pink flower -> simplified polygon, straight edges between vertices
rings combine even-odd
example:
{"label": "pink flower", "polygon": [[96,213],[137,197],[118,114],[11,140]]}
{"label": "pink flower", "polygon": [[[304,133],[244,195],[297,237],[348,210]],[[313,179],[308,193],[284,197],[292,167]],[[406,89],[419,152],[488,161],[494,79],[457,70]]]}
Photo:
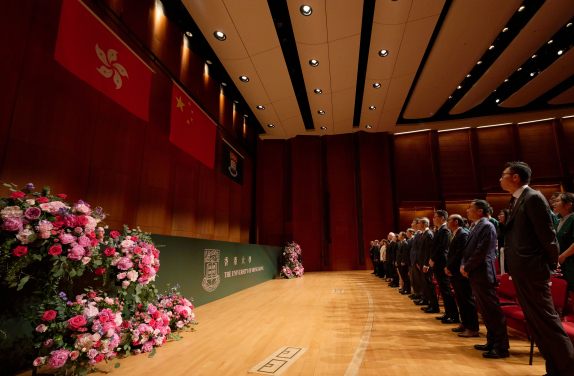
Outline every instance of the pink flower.
{"label": "pink flower", "polygon": [[119,279],[120,280],[125,278],[126,277],[126,273],[122,273],[124,272],[120,273],[117,275],[117,279]]}
{"label": "pink flower", "polygon": [[124,281],[122,281],[122,286],[127,287],[130,285],[130,282],[126,280]]}
{"label": "pink flower", "polygon": [[133,267],[133,262],[127,257],[122,257],[119,261],[117,265],[118,268],[122,270],[127,270]]}
{"label": "pink flower", "polygon": [[37,219],[41,216],[42,212],[39,208],[35,207],[30,207],[25,211],[25,215],[27,218],[32,220]]}
{"label": "pink flower", "polygon": [[150,303],[148,307],[148,311],[146,312],[151,315],[152,315],[157,311],[157,307],[156,307],[152,304]]}
{"label": "pink flower", "polygon": [[39,324],[41,325],[37,326],[35,330],[40,333],[42,333],[46,331],[47,330],[47,326],[43,324]]}
{"label": "pink flower", "polygon": [[16,217],[10,217],[5,219],[3,224],[1,225],[2,230],[11,231],[22,231],[23,229],[23,222],[22,218]]}
{"label": "pink flower", "polygon": [[91,258],[89,257],[83,257],[82,260],[82,264],[84,265],[90,262]]}
{"label": "pink flower", "polygon": [[53,339],[48,339],[44,341],[43,346],[47,348],[50,348],[53,344]]}
{"label": "pink flower", "polygon": [[127,248],[131,248],[133,244],[134,243],[130,240],[125,240],[120,243],[120,246],[125,249]]}
{"label": "pink flower", "polygon": [[81,350],[85,348],[87,350],[91,349],[93,346],[94,342],[92,339],[92,335],[87,333],[79,334],[74,344],[74,348]]}
{"label": "pink flower", "polygon": [[185,324],[181,321],[178,321],[176,324],[176,325],[178,328],[182,328],[184,325]]}
{"label": "pink flower", "polygon": [[[59,214],[59,209],[61,208],[65,208],[69,209],[70,208],[63,203],[59,201],[52,201],[54,202],[40,204],[40,208],[45,211],[47,211],[51,214],[55,216],[55,215]],[[39,198],[35,201],[40,202]]]}
{"label": "pink flower", "polygon": [[84,231],[83,230],[81,227],[77,227],[74,229],[74,233],[75,232],[79,234],[80,234]]}
{"label": "pink flower", "polygon": [[127,277],[131,282],[135,282],[136,281],[138,277],[138,273],[135,271],[130,271],[127,273]]}
{"label": "pink flower", "polygon": [[25,200],[26,202],[27,203],[31,205],[35,205],[36,203],[34,199],[27,199]]}
{"label": "pink flower", "polygon": [[91,242],[91,240],[86,236],[80,236],[78,239],[78,244],[83,247],[85,247],[90,246]]}
{"label": "pink flower", "polygon": [[145,265],[151,265],[152,261],[151,257],[149,256],[144,256],[142,260],[142,263]]}
{"label": "pink flower", "polygon": [[56,318],[57,312],[53,310],[48,310],[47,312],[46,310],[42,317],[42,320],[45,321],[50,321]]}
{"label": "pink flower", "polygon": [[146,352],[151,352],[153,348],[153,343],[152,341],[148,341],[144,343],[141,350],[145,353]]}
{"label": "pink flower", "polygon": [[88,357],[91,359],[95,358],[99,353],[99,351],[95,349],[91,348],[93,349],[90,349],[87,353]]}
{"label": "pink flower", "polygon": [[69,259],[75,260],[79,260],[83,257],[85,252],[84,248],[78,245],[69,250],[67,257]]}
{"label": "pink flower", "polygon": [[50,359],[48,363],[49,367],[54,369],[61,368],[66,362],[68,358],[70,351],[64,349],[60,349],[53,352]]}
{"label": "pink flower", "polygon": [[17,236],[16,234],[16,238],[21,241],[22,244],[27,244],[31,241],[28,238],[29,235],[33,235],[34,233],[34,231],[30,229],[24,229],[20,231],[19,232]]}
{"label": "pink flower", "polygon": [[43,364],[45,359],[44,357],[40,357],[36,358],[33,362],[33,366],[36,367],[37,367]]}
{"label": "pink flower", "polygon": [[92,212],[88,205],[83,204],[79,204],[74,206],[74,211],[81,214],[87,214],[88,216]]}
{"label": "pink flower", "polygon": [[75,350],[70,353],[70,358],[72,361],[78,358],[79,354],[79,351]]}
{"label": "pink flower", "polygon": [[75,241],[76,241],[76,237],[70,234],[65,233],[61,233],[59,237],[62,244],[69,244]]}
{"label": "pink flower", "polygon": [[106,304],[112,305],[114,302],[111,298],[107,297],[104,300]]}

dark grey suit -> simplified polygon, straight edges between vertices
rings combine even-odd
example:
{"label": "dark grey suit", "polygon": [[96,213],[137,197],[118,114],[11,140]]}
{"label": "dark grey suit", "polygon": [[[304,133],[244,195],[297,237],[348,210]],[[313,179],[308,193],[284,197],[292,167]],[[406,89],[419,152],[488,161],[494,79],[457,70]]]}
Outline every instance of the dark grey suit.
{"label": "dark grey suit", "polygon": [[431,258],[434,263],[433,272],[443,299],[446,317],[458,321],[459,317],[459,313],[457,307],[456,302],[452,293],[450,284],[450,277],[444,272],[444,268],[446,265],[446,258],[450,241],[451,231],[447,229],[446,224],[441,225],[435,234],[431,248]]}
{"label": "dark grey suit", "polygon": [[468,238],[463,254],[461,264],[464,268],[465,272],[469,273],[468,277],[479,309],[487,330],[487,344],[497,349],[507,350],[509,346],[505,316],[500,306],[500,303],[496,291],[497,280],[495,266],[496,234],[496,230],[492,224],[485,218],[481,218],[476,223]]}
{"label": "dark grey suit", "polygon": [[505,252],[509,273],[512,277],[519,301],[536,344],[541,354],[546,361],[546,370],[549,375],[574,375],[574,352],[572,344],[564,330],[559,317],[554,308],[549,283],[550,269],[556,269],[559,253],[559,248],[556,239],[549,207],[545,199],[541,193],[527,186],[516,201],[505,230]]}
{"label": "dark grey suit", "polygon": [[423,234],[420,245],[420,250],[417,261],[420,266],[420,273],[425,297],[429,302],[431,309],[439,310],[439,305],[438,300],[434,286],[431,267],[426,273],[423,270],[423,266],[429,266],[429,262],[431,253],[431,247],[434,235],[428,228]]}

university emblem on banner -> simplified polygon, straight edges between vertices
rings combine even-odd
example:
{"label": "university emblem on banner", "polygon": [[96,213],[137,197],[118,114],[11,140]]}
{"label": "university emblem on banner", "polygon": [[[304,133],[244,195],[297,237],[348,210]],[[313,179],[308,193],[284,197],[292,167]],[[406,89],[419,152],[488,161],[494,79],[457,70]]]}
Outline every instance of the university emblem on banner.
{"label": "university emblem on banner", "polygon": [[220,250],[212,249],[206,249],[204,252],[204,277],[202,283],[203,288],[208,292],[213,292],[218,286],[220,282],[219,269]]}
{"label": "university emblem on banner", "polygon": [[230,151],[230,165],[228,168],[228,169],[230,173],[233,177],[237,177],[238,173],[237,171],[237,167],[238,157],[234,153]]}

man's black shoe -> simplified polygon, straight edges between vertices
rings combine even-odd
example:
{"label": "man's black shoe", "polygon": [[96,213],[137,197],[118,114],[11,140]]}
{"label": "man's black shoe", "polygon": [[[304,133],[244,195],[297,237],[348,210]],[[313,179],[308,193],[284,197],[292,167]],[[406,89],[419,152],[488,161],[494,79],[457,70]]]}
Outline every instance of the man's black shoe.
{"label": "man's black shoe", "polygon": [[414,304],[418,306],[420,306],[425,305],[425,306],[429,304],[429,302],[423,299],[420,300],[415,302]]}
{"label": "man's black shoe", "polygon": [[447,317],[446,312],[444,315],[438,317],[434,317],[438,320],[443,320],[447,319]]}
{"label": "man's black shoe", "polygon": [[440,309],[438,308],[434,308],[430,307],[423,312],[428,313],[440,313]]}
{"label": "man's black shoe", "polygon": [[427,307],[421,307],[422,312],[423,311],[427,311],[425,310],[430,309],[430,305],[425,306]]}
{"label": "man's black shoe", "polygon": [[414,300],[419,300],[423,298],[422,295],[423,294],[421,294],[415,293],[417,294],[412,294],[414,295],[413,298],[410,298]]}
{"label": "man's black shoe", "polygon": [[489,351],[482,354],[484,358],[497,359],[499,359],[509,357],[509,351],[507,350],[493,348],[493,349]]}
{"label": "man's black shoe", "polygon": [[443,324],[459,324],[460,322],[461,321],[457,319],[447,318],[443,320],[441,320],[442,325]]}
{"label": "man's black shoe", "polygon": [[402,295],[406,295],[411,294],[411,291],[402,291],[401,293]]}
{"label": "man's black shoe", "polygon": [[487,343],[488,344],[482,345],[474,345],[474,348],[480,351],[490,351],[494,348],[493,347],[492,345]]}
{"label": "man's black shoe", "polygon": [[413,299],[416,297],[416,294],[412,294],[408,296],[408,298]]}

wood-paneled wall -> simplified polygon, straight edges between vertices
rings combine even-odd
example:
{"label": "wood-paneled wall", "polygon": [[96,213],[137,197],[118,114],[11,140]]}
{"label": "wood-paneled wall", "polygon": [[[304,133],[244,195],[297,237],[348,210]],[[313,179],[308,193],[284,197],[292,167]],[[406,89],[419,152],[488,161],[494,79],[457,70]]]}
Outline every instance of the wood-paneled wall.
{"label": "wood-paneled wall", "polygon": [[[162,69],[157,68],[152,80],[149,123],[141,120],[72,74],[54,60],[61,1],[24,0],[6,2],[0,15],[0,22],[9,32],[9,37],[3,38],[0,59],[0,180],[23,185],[31,181],[38,187],[50,184],[54,193],[67,193],[71,202],[82,198],[94,206],[101,206],[109,215],[106,221],[112,229],[122,229],[124,223],[154,233],[249,243],[252,212],[254,162],[244,149],[243,116],[235,116],[233,102],[222,93],[219,83],[204,72],[204,63],[184,38],[181,30],[163,16],[156,17],[155,0],[106,0],[108,4],[132,31],[184,85],[194,98],[232,137],[226,136],[220,128],[217,134],[216,167],[211,170],[169,142],[172,81]],[[243,187],[219,173],[221,140],[225,136],[245,157]],[[100,17],[137,52],[138,47],[106,17]],[[98,15],[102,14],[92,1],[87,3]],[[247,134],[247,144],[255,142],[255,134]],[[3,187],[0,194],[8,194]]]}

